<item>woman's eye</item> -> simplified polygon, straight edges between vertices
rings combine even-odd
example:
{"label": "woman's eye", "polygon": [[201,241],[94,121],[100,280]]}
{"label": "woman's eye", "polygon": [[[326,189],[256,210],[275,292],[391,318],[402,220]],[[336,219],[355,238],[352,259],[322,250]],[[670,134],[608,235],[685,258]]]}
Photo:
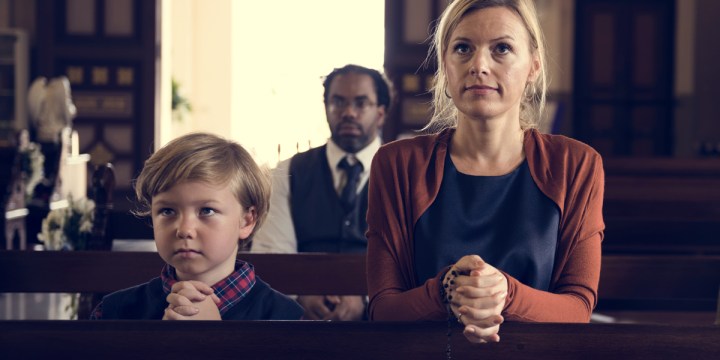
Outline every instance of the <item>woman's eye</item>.
{"label": "woman's eye", "polygon": [[512,48],[510,45],[503,43],[496,45],[496,52],[500,54],[505,54],[509,53],[512,49]]}
{"label": "woman's eye", "polygon": [[455,45],[453,49],[455,53],[462,54],[466,54],[470,52],[470,48],[467,44],[461,43],[456,45]]}
{"label": "woman's eye", "polygon": [[200,211],[200,215],[203,216],[210,216],[214,214],[215,214],[215,210],[211,208],[202,208]]}

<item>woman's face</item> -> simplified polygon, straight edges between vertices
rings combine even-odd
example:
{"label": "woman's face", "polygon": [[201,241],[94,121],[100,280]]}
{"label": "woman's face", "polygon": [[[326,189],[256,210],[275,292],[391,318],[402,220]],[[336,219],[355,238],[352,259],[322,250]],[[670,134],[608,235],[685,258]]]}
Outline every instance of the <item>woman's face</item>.
{"label": "woman's face", "polygon": [[539,71],[539,60],[530,50],[529,35],[520,17],[513,10],[503,7],[494,7],[471,12],[464,17],[451,35],[444,57],[446,74],[448,79],[448,93],[461,114],[471,118],[487,119],[510,115],[519,120],[520,104],[526,84],[535,80]]}

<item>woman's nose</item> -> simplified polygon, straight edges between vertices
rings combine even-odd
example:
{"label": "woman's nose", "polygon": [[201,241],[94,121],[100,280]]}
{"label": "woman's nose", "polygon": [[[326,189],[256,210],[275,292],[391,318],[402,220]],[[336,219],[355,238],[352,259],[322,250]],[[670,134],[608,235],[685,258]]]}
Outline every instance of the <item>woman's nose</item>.
{"label": "woman's nose", "polygon": [[470,74],[474,76],[478,76],[481,74],[488,74],[488,68],[491,54],[486,51],[477,51],[474,56],[471,66],[470,70]]}

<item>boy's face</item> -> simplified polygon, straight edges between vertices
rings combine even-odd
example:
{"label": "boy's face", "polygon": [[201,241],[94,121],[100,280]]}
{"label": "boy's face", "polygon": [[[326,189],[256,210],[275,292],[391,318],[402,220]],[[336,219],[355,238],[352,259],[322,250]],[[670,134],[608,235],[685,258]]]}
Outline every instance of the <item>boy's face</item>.
{"label": "boy's face", "polygon": [[177,184],[166,191],[158,194],[152,198],[151,214],[155,239],[159,253],[163,260],[174,267],[179,280],[200,280],[211,286],[228,276],[234,269],[239,240],[247,238],[252,232],[256,223],[254,210],[245,211],[228,185],[215,186],[202,182],[189,181]]}

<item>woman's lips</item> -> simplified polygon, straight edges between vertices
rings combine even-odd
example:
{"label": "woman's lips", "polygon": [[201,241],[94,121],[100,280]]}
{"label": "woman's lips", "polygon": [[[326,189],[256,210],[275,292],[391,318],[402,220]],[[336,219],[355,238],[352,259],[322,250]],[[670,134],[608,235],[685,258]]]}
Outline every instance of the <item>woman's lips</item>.
{"label": "woman's lips", "polygon": [[482,85],[473,85],[465,88],[465,91],[473,94],[480,95],[487,95],[493,93],[497,93],[498,89],[493,87]]}

